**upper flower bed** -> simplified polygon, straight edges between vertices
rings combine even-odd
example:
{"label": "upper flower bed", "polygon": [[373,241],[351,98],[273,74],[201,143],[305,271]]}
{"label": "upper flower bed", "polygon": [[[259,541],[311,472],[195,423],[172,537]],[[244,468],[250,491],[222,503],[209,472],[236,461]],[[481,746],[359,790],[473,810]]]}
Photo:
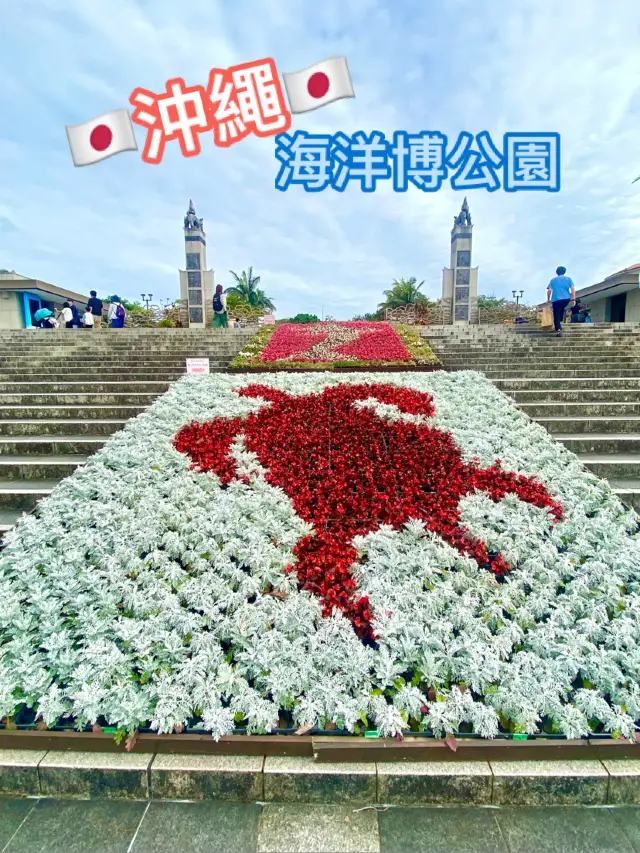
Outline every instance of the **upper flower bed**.
{"label": "upper flower bed", "polygon": [[146,726],[162,732],[197,726],[218,737],[237,728],[252,731],[330,723],[355,732],[374,727],[385,736],[402,731],[473,732],[489,738],[504,732],[554,732],[576,737],[602,731],[633,737],[640,710],[640,541],[635,514],[625,510],[610,489],[478,373],[278,374],[256,378],[234,375],[186,376],[42,503],[39,515],[20,522],[0,557],[0,716],[88,727],[110,724],[126,735]]}
{"label": "upper flower bed", "polygon": [[437,360],[426,342],[422,342],[418,335],[407,327],[398,327],[399,331],[386,322],[331,322],[303,324],[281,324],[268,332],[261,330],[245,349],[231,364],[231,368],[254,367],[306,367],[318,369],[365,366],[412,366],[418,364],[438,364]]}

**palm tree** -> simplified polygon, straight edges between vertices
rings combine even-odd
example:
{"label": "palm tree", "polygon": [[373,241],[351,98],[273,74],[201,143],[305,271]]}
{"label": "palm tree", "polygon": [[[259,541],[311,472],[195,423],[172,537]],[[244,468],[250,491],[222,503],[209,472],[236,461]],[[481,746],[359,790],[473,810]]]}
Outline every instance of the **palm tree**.
{"label": "palm tree", "polygon": [[387,301],[382,305],[387,308],[396,308],[418,303],[427,303],[430,301],[420,292],[420,288],[424,285],[424,280],[418,284],[415,276],[408,279],[402,278],[394,280],[391,289],[383,291]]}
{"label": "palm tree", "polygon": [[275,305],[269,297],[267,297],[263,290],[259,288],[255,288],[253,293],[254,299],[253,305],[260,308],[275,311]]}
{"label": "palm tree", "polygon": [[225,290],[225,294],[234,294],[240,297],[251,305],[256,305],[255,296],[256,288],[260,281],[260,276],[254,277],[252,267],[247,270],[243,270],[240,276],[235,271],[229,271],[235,280],[235,284]]}

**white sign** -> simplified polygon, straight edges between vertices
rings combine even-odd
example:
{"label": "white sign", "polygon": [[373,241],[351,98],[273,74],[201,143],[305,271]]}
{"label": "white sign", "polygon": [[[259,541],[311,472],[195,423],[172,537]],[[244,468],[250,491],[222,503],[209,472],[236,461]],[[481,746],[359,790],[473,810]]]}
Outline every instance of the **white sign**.
{"label": "white sign", "polygon": [[275,324],[276,320],[274,315],[268,314],[262,318],[264,324],[270,325]]}
{"label": "white sign", "polygon": [[187,373],[209,374],[209,358],[195,359],[191,359],[187,358],[186,361]]}

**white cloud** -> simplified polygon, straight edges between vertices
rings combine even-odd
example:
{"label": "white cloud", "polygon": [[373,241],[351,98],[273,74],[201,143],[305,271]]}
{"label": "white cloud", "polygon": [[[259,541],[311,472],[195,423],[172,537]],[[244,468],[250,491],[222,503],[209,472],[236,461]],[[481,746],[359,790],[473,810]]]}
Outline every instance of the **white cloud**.
{"label": "white cloud", "polygon": [[[482,291],[503,295],[524,288],[525,298],[536,302],[555,266],[565,263],[579,285],[587,285],[640,259],[640,184],[630,185],[640,171],[640,55],[637,48],[640,10],[635,0],[609,0],[605,16],[599,0],[530,0],[469,3],[465,0],[394,3],[390,0],[328,0],[320,5],[297,0],[272,0],[264,12],[251,2],[109,0],[30,0],[3,10],[3,51],[0,56],[2,135],[0,142],[0,218],[0,265],[74,289],[116,291],[134,297],[144,291],[167,297],[178,295],[178,268],[183,267],[182,218],[190,196],[206,223],[209,262],[221,283],[229,284],[228,270],[253,266],[281,316],[312,309],[343,317],[373,309],[393,277],[416,275],[430,295],[439,295],[442,267],[449,263],[449,230],[462,199],[455,191],[393,193],[388,186],[368,195],[351,186],[345,193],[308,194],[297,186],[282,194],[273,188],[277,169],[273,140],[246,140],[230,150],[218,150],[205,138],[201,156],[186,160],[170,142],[161,166],[146,166],[134,152],[82,169],[73,169],[63,127],[125,105],[136,85],[160,91],[171,76],[205,84],[208,69],[273,55],[281,72],[300,69],[331,55],[347,55],[357,97],[294,119],[294,126],[316,132],[438,129],[454,139],[461,130],[488,130],[497,142],[506,130],[561,132],[563,187],[559,195],[468,192],[475,227],[474,258]],[[145,133],[136,129],[141,148]]]}

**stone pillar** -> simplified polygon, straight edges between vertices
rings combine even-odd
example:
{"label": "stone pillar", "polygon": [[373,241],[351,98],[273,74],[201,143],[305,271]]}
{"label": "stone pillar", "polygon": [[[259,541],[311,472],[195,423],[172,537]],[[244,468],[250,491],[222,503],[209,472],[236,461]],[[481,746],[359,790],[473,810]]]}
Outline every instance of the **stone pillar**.
{"label": "stone pillar", "polygon": [[212,303],[214,284],[214,270],[207,269],[206,254],[206,236],[203,230],[203,220],[197,218],[191,200],[184,222],[185,260],[186,270],[179,270],[180,284],[180,298],[187,306],[187,319],[189,328],[208,328],[212,325],[213,311]]}
{"label": "stone pillar", "polygon": [[478,324],[477,288],[478,268],[471,266],[472,250],[472,226],[467,199],[465,198],[460,214],[454,218],[454,224],[451,234],[451,255],[450,268],[443,269],[443,288],[442,295],[444,324]]}

